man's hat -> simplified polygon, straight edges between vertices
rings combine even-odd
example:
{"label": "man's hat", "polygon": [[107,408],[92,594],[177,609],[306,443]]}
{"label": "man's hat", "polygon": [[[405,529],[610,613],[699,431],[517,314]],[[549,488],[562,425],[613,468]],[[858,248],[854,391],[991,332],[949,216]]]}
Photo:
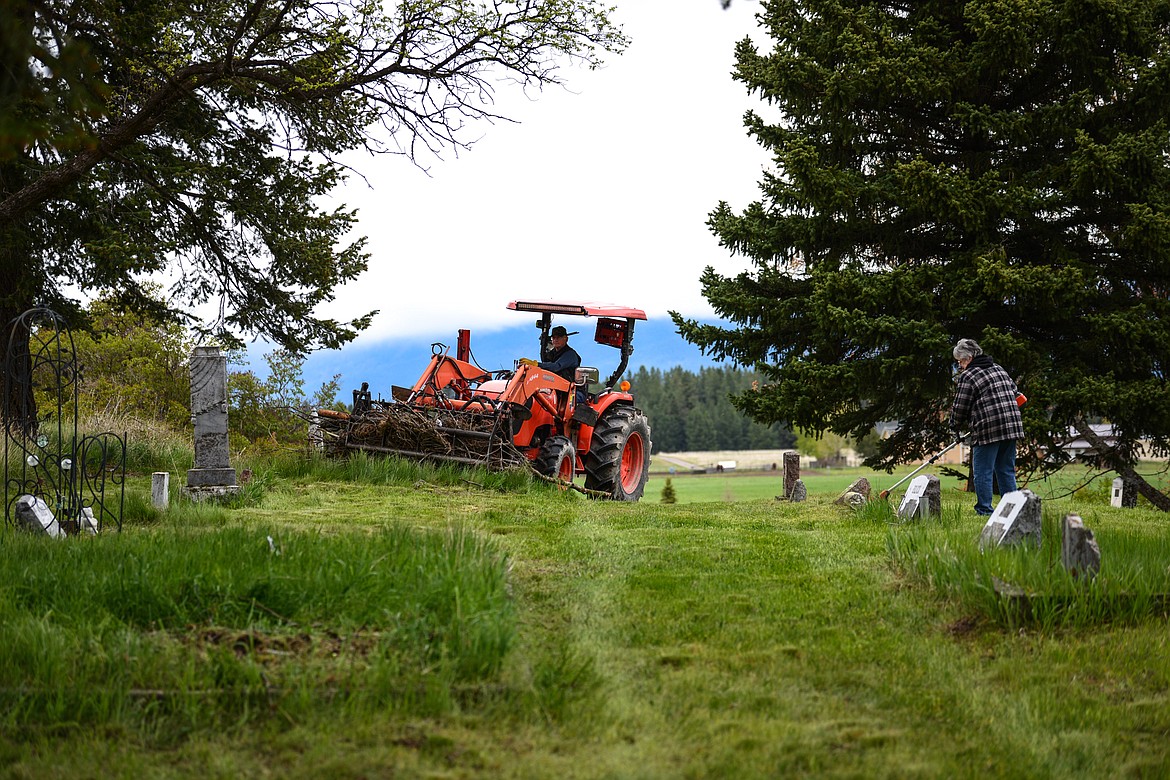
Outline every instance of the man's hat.
{"label": "man's hat", "polygon": [[572,335],[577,335],[578,331],[567,332],[565,327],[557,325],[550,331],[550,336],[555,337],[566,337]]}

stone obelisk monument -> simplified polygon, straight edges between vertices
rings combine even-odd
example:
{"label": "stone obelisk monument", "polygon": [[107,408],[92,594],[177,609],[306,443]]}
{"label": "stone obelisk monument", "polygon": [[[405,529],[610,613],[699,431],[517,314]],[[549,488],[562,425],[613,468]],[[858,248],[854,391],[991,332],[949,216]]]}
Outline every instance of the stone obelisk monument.
{"label": "stone obelisk monument", "polygon": [[187,472],[186,492],[195,499],[239,493],[235,469],[230,466],[229,458],[227,376],[227,360],[215,346],[201,346],[194,349],[190,359],[191,405],[194,424],[194,467]]}

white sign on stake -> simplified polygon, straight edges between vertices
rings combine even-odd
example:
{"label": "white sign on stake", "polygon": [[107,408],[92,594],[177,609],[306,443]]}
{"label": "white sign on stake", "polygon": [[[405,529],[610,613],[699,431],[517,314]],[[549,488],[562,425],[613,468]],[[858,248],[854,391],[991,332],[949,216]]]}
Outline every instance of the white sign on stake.
{"label": "white sign on stake", "polygon": [[1123,498],[1124,482],[1121,477],[1117,477],[1112,481],[1111,502],[1111,506],[1115,508],[1121,508],[1123,505]]}

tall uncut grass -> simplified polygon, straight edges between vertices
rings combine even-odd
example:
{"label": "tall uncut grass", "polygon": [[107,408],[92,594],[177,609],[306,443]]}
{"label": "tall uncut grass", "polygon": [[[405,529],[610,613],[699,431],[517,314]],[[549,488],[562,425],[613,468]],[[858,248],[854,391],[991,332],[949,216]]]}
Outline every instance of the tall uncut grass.
{"label": "tall uncut grass", "polygon": [[[1028,544],[979,550],[977,529],[973,536],[970,522],[963,526],[954,515],[945,514],[938,520],[891,527],[887,545],[894,563],[911,578],[1001,626],[1012,629],[1030,625],[1044,630],[1134,622],[1170,611],[1170,538],[1165,534],[1161,517],[1155,518],[1151,511],[1148,525],[1106,526],[1094,530],[1102,556],[1102,569],[1095,578],[1066,571],[1061,561],[1061,513],[1044,511],[1040,547]],[[1091,515],[1084,520],[1092,527]]]}
{"label": "tall uncut grass", "polygon": [[396,525],[362,534],[330,535],[285,527],[233,525],[221,528],[184,530],[176,527],[46,543],[44,538],[8,533],[0,547],[0,697],[7,726],[50,728],[75,721],[90,727],[118,723],[151,729],[166,725],[169,732],[246,720],[279,712],[287,719],[331,706],[417,709],[423,713],[449,707],[451,685],[487,680],[497,673],[517,631],[506,585],[507,560],[490,543],[461,530],[422,533]]}
{"label": "tall uncut grass", "polygon": [[[76,430],[78,442],[85,437],[111,432],[125,440],[126,470],[128,474],[147,474],[158,471],[182,473],[191,468],[194,460],[192,435],[187,432],[177,432],[160,422],[131,416],[94,412],[82,416],[77,422]],[[74,428],[71,418],[64,423],[60,431],[67,442],[58,442],[58,426],[54,423],[42,426],[40,432],[49,440],[45,450],[49,452],[68,451]],[[7,443],[10,473],[20,472],[20,445],[10,438]],[[32,443],[25,443],[26,447],[33,448]]]}

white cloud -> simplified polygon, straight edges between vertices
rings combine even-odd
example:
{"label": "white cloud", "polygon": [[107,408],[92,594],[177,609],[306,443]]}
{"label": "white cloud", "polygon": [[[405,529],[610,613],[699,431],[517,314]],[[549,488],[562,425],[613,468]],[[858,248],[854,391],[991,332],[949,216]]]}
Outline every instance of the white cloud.
{"label": "white cloud", "polygon": [[381,312],[358,344],[400,339],[456,327],[489,329],[517,324],[505,303],[517,297],[600,300],[640,307],[657,319],[672,308],[700,318],[711,314],[697,281],[705,265],[734,273],[746,264],[720,248],[705,224],[707,214],[722,199],[740,208],[755,198],[765,155],[743,131],[742,114],[756,103],[730,75],[735,41],[755,32],[756,3],[738,0],[725,12],[716,0],[627,1],[614,14],[633,41],[629,50],[602,70],[567,72],[569,90],[549,90],[533,101],[501,89],[497,109],[521,124],[497,123],[472,129],[483,135],[471,150],[429,164],[429,177],[401,157],[350,158],[370,186],[355,177],[340,195],[343,202],[360,209],[358,230],[369,237],[370,270],[341,291],[326,314],[345,317],[378,308]]}

